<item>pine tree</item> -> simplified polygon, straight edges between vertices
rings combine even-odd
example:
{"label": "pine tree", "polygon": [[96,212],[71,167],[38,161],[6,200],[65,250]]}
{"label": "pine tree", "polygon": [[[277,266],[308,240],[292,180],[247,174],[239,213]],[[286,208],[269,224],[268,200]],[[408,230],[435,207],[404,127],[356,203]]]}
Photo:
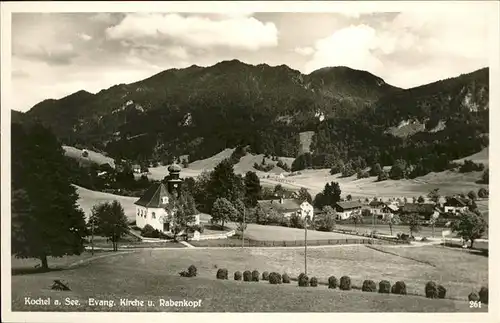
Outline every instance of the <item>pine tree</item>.
{"label": "pine tree", "polygon": [[84,215],[77,205],[78,196],[70,181],[69,166],[66,162],[63,149],[53,134],[47,129],[40,125],[36,124],[27,131],[20,125],[12,124],[12,143],[12,172],[12,253],[18,258],[40,258],[43,269],[48,269],[48,256],[59,257],[66,255],[79,255],[84,249],[84,238],[87,234]]}
{"label": "pine tree", "polygon": [[256,173],[251,171],[248,171],[245,176],[244,180],[245,186],[245,202],[247,206],[252,207],[257,206],[257,201],[261,198],[262,188],[261,183],[260,185],[260,180]]}
{"label": "pine tree", "polygon": [[235,175],[233,165],[228,158],[218,164],[211,173],[209,182],[206,189],[207,198],[209,205],[213,205],[213,204],[217,198],[226,198],[228,201],[233,202],[237,199],[243,197],[244,193],[244,185],[241,178]]}
{"label": "pine tree", "polygon": [[225,223],[229,221],[235,221],[238,215],[238,212],[231,202],[225,198],[218,198],[214,203],[212,207],[212,214],[211,212],[212,221],[216,223],[221,223],[221,227],[223,228]]}
{"label": "pine tree", "polygon": [[307,201],[308,203],[312,203],[312,197],[306,188],[303,187],[299,189],[298,194],[298,200],[302,202]]}

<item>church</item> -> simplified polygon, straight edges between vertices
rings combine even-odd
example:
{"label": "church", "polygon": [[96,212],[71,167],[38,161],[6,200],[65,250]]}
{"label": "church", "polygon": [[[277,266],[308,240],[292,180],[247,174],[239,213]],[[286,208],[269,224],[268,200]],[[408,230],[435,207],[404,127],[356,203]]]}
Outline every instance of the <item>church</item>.
{"label": "church", "polygon": [[[152,226],[153,228],[165,233],[171,232],[172,224],[172,220],[169,213],[166,209],[172,201],[181,195],[181,186],[183,181],[180,177],[181,166],[174,164],[168,167],[169,175],[165,177],[163,181],[152,185],[137,202],[133,203],[136,205],[136,226],[142,229],[148,224]],[[195,224],[200,224],[200,219],[199,214],[195,216]]]}

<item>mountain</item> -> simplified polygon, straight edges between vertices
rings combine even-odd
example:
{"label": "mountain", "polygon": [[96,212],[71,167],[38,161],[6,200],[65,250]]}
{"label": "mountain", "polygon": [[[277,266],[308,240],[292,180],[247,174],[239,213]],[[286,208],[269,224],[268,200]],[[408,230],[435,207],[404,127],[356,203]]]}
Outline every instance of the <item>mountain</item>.
{"label": "mountain", "polygon": [[[235,60],[221,62],[209,67],[192,66],[184,69],[170,69],[134,83],[117,85],[96,94],[80,91],[59,100],[45,100],[32,108],[21,118],[29,121],[38,120],[52,129],[65,145],[78,145],[106,152],[112,157],[136,160],[169,160],[174,156],[189,155],[191,160],[209,157],[225,149],[248,144],[254,153],[293,157],[299,156],[299,133],[314,132],[311,141],[311,157],[304,158],[311,167],[333,167],[333,161],[352,162],[362,160],[364,164],[380,162],[390,166],[398,157],[413,163],[423,163],[415,152],[424,153],[436,148],[439,154],[449,153],[455,159],[475,153],[487,145],[488,122],[488,68],[465,75],[406,90],[389,85],[382,79],[370,73],[343,67],[323,68],[306,75],[283,65],[273,67],[263,64],[254,66]],[[458,134],[467,135],[466,139],[459,139]]]}

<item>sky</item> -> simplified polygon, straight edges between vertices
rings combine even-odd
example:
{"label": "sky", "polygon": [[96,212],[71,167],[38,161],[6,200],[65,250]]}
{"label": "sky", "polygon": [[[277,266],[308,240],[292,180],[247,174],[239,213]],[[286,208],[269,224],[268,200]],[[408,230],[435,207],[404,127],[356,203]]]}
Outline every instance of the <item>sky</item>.
{"label": "sky", "polygon": [[221,61],[235,59],[251,64],[266,63],[273,66],[283,64],[307,74],[319,68],[330,66],[344,66],[369,72],[382,78],[391,85],[407,88],[466,73],[488,66],[489,53],[488,46],[488,10],[472,4],[459,10],[435,11],[370,12],[347,11],[342,13],[261,12],[213,13],[12,13],[12,58],[11,62],[12,88],[12,109],[25,112],[38,102],[49,98],[58,99],[82,89],[94,93],[120,83],[131,83],[151,76],[166,69],[188,67],[192,65],[209,66]]}

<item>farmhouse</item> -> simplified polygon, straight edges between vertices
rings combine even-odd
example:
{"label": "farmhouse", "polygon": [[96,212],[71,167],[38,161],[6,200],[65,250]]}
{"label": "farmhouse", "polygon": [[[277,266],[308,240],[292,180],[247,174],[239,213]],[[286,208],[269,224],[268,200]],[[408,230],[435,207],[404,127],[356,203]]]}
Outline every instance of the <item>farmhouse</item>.
{"label": "farmhouse", "polygon": [[302,202],[296,199],[287,199],[281,198],[278,200],[259,200],[258,203],[264,210],[268,210],[272,209],[284,215],[284,217],[289,217],[295,214],[297,214],[303,217],[308,215],[313,219],[314,213],[313,206],[306,201]]}
{"label": "farmhouse", "polygon": [[374,200],[369,203],[369,206],[372,213],[376,215],[380,215],[382,214],[382,210],[386,205],[387,204],[381,201],[376,201]]}
{"label": "farmhouse", "polygon": [[361,210],[362,206],[361,202],[357,201],[344,201],[342,202],[337,202],[335,206],[335,209],[337,213],[337,219],[341,220],[346,219],[350,217],[354,214],[361,214]]}
{"label": "farmhouse", "polygon": [[[174,200],[180,196],[181,192],[181,185],[183,181],[179,177],[181,168],[178,165],[174,164],[168,167],[169,175],[165,178],[163,182],[153,184],[138,201],[134,203],[136,206],[136,225],[141,229],[148,224],[152,226],[153,228],[166,233],[171,231],[173,219],[172,216],[171,211],[167,211],[168,207]],[[195,224],[199,224],[200,220],[199,215],[195,215]]]}
{"label": "farmhouse", "polygon": [[449,199],[444,204],[444,212],[447,213],[462,213],[467,211],[468,209],[468,204],[469,204],[467,200],[459,197],[453,197]]}

